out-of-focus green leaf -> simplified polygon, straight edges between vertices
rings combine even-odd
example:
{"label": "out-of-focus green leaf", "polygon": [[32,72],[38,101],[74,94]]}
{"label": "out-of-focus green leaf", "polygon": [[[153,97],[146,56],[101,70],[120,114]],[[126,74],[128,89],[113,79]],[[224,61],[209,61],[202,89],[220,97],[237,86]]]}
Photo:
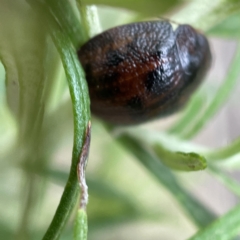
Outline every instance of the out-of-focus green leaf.
{"label": "out-of-focus green leaf", "polygon": [[138,0],[136,3],[136,0],[114,0],[116,1],[108,0],[85,0],[84,3],[90,5],[94,4],[99,5],[103,5],[121,8],[123,8],[131,10],[138,12],[144,17],[158,17],[162,15],[164,13],[171,10],[183,2],[180,0],[171,0],[167,1],[151,0],[145,1],[147,0]]}
{"label": "out-of-focus green leaf", "polygon": [[190,152],[191,153],[177,152],[173,152],[166,149],[162,146],[160,144],[156,144],[152,147],[155,153],[159,159],[161,161],[167,166],[171,168],[176,170],[189,171],[196,171],[205,169],[207,166],[206,159],[202,156],[196,153]]}
{"label": "out-of-focus green leaf", "polygon": [[[129,11],[128,9],[121,9],[112,7],[106,7],[101,5],[97,7],[100,18],[99,17],[100,24],[103,30],[104,30],[117,26],[133,22],[134,21],[139,17],[137,13],[133,11]],[[111,21],[108,20],[111,19]]]}
{"label": "out-of-focus green leaf", "polygon": [[235,38],[239,39],[240,35],[239,31],[240,21],[240,16],[239,12],[236,13],[231,15],[227,18],[223,20],[223,21],[212,28],[207,32],[210,35],[222,37],[229,38]]}
{"label": "out-of-focus green leaf", "polygon": [[240,196],[240,186],[239,182],[238,182],[229,176],[228,176],[226,172],[223,171],[219,168],[211,164],[210,164],[208,168],[208,169],[212,174],[216,176],[217,179],[221,182],[231,191],[238,196]]}
{"label": "out-of-focus green leaf", "polygon": [[189,127],[189,124],[192,124],[194,120],[195,121],[198,116],[202,111],[206,103],[206,99],[207,97],[204,91],[202,91],[197,93],[190,99],[190,100],[188,104],[184,110],[183,114],[174,125],[170,127],[171,128],[166,131],[170,134],[177,135],[182,133],[185,129]]}
{"label": "out-of-focus green leaf", "polygon": [[72,139],[73,131],[73,116],[72,112],[71,103],[69,99],[68,101],[60,103],[58,106],[54,111],[51,111],[47,116],[46,114],[45,120],[43,124],[41,136],[40,147],[43,152],[43,158],[45,159],[49,159],[49,156],[54,153],[59,146],[61,146]]}
{"label": "out-of-focus green leaf", "polygon": [[240,2],[237,0],[213,0],[209,1],[205,0],[195,0],[191,1],[187,1],[183,8],[181,8],[178,12],[173,15],[171,19],[176,21],[180,23],[188,23],[198,28],[206,31],[214,27],[214,26],[222,21],[232,14],[240,11]]}
{"label": "out-of-focus green leaf", "polygon": [[88,215],[89,225],[89,229],[92,229],[106,225],[112,225],[117,223],[121,223],[125,221],[132,221],[144,216],[151,217],[156,217],[153,212],[148,214],[145,211],[144,214],[140,212],[140,210],[137,211],[134,205],[129,205],[129,203],[124,202],[119,199],[115,198],[111,198],[107,196],[102,196],[96,195],[96,193],[92,191],[89,191],[90,195],[90,199],[91,205],[90,204],[87,211]]}
{"label": "out-of-focus green leaf", "polygon": [[0,19],[0,30],[1,34],[0,41],[0,58],[6,70],[6,86],[8,105],[18,120],[19,130],[19,137],[22,142],[27,140],[31,143],[33,137],[39,130],[41,123],[44,110],[44,102],[49,89],[54,78],[58,56],[53,54],[51,43],[48,38],[45,20],[45,16],[41,15],[37,12],[33,12],[23,0],[16,1],[12,0],[1,0]]}
{"label": "out-of-focus green leaf", "polygon": [[[42,14],[38,11],[32,11],[24,0],[15,1],[11,0],[0,0],[0,19],[0,58],[5,68],[6,74],[6,89],[8,105],[16,120],[18,132],[17,145],[11,149],[12,159],[16,162],[20,162],[25,170],[24,166],[33,166],[38,167],[45,164],[38,161],[42,152],[38,148],[39,139],[44,113],[47,107],[47,102],[52,84],[55,79],[56,70],[59,65],[59,57],[48,34],[46,21],[45,20],[46,14]],[[34,217],[32,210],[33,206],[38,202],[39,198],[37,198],[41,183],[36,181],[34,174],[27,172],[24,176],[24,184],[17,186],[20,192],[21,200],[21,204],[17,234],[19,240],[26,239],[29,235],[29,230],[32,226],[31,218]]]}
{"label": "out-of-focus green leaf", "polygon": [[[131,196],[127,196],[109,183],[106,183],[104,180],[96,178],[87,178],[87,183],[89,190],[90,201],[91,203],[88,207],[88,218],[91,226],[103,225],[105,223],[115,223],[118,221],[122,221],[125,219],[133,219],[144,214],[144,212],[139,209],[137,204],[131,198]],[[44,173],[39,173],[49,177],[53,181],[62,185],[66,182],[68,175],[66,172],[60,170],[52,169]]]}
{"label": "out-of-focus green leaf", "polygon": [[189,126],[189,130],[180,135],[183,138],[187,138],[185,139],[191,138],[197,134],[207,122],[212,117],[213,117],[220,108],[229,97],[237,83],[238,78],[240,75],[239,69],[240,55],[240,45],[238,45],[235,56],[228,71],[228,73],[225,80],[219,88],[214,97],[206,109],[194,124],[193,126]]}
{"label": "out-of-focus green leaf", "polygon": [[13,230],[9,229],[9,226],[1,220],[0,225],[0,235],[1,239],[11,239],[12,235],[12,231]]}
{"label": "out-of-focus green leaf", "polygon": [[186,191],[178,182],[176,178],[172,172],[159,161],[150,154],[143,145],[138,140],[131,136],[126,134],[122,134],[118,139],[119,143],[121,143],[125,148],[127,150],[136,157],[139,162],[143,164],[151,174],[155,176],[159,182],[165,186],[168,191],[172,193],[177,200],[178,200],[182,207],[188,214],[197,225],[201,227],[207,226],[210,223],[215,219],[215,216],[201,204],[198,200],[194,198],[188,193]]}
{"label": "out-of-focus green leaf", "polygon": [[225,215],[221,217],[209,226],[199,232],[194,236],[189,239],[190,240],[229,240],[233,239],[236,235],[240,233],[240,220],[239,222],[240,216],[240,205],[238,205],[238,206],[234,208],[226,214]]}

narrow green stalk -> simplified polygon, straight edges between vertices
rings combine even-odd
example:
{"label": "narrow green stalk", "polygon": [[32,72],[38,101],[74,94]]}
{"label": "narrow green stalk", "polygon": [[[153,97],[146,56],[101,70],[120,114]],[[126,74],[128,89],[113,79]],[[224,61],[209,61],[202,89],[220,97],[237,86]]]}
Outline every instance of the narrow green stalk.
{"label": "narrow green stalk", "polygon": [[82,70],[74,50],[68,37],[55,29],[53,28],[52,37],[59,52],[61,57],[67,78],[69,86],[70,93],[73,105],[74,121],[74,143],[72,157],[72,163],[69,177],[62,196],[61,200],[51,224],[43,239],[46,240],[56,240],[59,238],[60,234],[70,215],[72,210],[76,203],[79,196],[80,190],[77,175],[77,167],[84,139],[87,126],[90,119],[89,99],[88,95],[88,91],[84,76],[83,70]]}
{"label": "narrow green stalk", "polygon": [[83,38],[84,38],[84,34],[78,19],[77,18],[71,6],[68,1],[62,0],[45,0],[45,2],[48,7],[50,12],[59,24],[60,26],[70,39],[75,47],[78,48],[82,42]]}
{"label": "narrow green stalk", "polygon": [[87,222],[87,215],[84,209],[79,209],[77,213],[75,224],[74,233],[74,240],[87,240],[87,233],[88,229]]}

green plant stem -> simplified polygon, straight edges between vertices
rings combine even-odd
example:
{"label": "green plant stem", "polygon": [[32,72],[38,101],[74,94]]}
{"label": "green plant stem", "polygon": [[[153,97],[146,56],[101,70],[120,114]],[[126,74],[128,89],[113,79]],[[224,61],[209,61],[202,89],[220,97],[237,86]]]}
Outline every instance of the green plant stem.
{"label": "green plant stem", "polygon": [[217,111],[221,108],[224,103],[229,97],[233,90],[237,82],[239,75],[240,50],[240,44],[238,44],[238,47],[234,58],[229,69],[226,79],[220,87],[212,101],[199,119],[193,126],[189,128],[189,130],[180,135],[183,138],[187,139],[191,138],[197,134],[207,122],[208,120],[212,118]]}
{"label": "green plant stem", "polygon": [[59,238],[61,231],[69,217],[71,212],[73,208],[76,203],[79,196],[79,185],[77,175],[77,167],[79,159],[85,136],[86,129],[90,118],[89,100],[87,87],[82,69],[79,64],[77,57],[74,50],[68,37],[57,30],[53,28],[52,37],[59,52],[61,57],[67,78],[69,86],[70,93],[73,105],[74,125],[74,143],[72,155],[72,163],[69,177],[62,196],[61,200],[51,224],[45,235],[43,239],[46,240],[55,240]]}
{"label": "green plant stem", "polygon": [[77,215],[75,223],[74,232],[74,240],[87,240],[87,232],[88,228],[87,223],[87,215],[84,209],[79,209],[77,213]]}
{"label": "green plant stem", "polygon": [[60,26],[70,39],[75,47],[78,48],[82,43],[83,38],[84,40],[84,34],[78,19],[77,18],[71,6],[68,1],[62,0],[45,0],[45,2],[49,9],[49,11],[59,24]]}

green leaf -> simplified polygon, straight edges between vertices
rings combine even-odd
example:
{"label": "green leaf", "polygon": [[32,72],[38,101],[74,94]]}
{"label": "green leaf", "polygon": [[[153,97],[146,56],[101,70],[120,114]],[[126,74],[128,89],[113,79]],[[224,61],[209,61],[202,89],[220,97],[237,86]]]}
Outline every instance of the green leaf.
{"label": "green leaf", "polygon": [[[30,166],[41,167],[45,163],[38,161],[41,155],[41,151],[38,147],[39,144],[42,124],[45,111],[48,107],[47,100],[50,94],[53,81],[56,79],[56,71],[59,65],[59,57],[48,34],[46,21],[45,20],[46,14],[39,11],[32,11],[25,1],[1,0],[0,19],[0,30],[1,34],[0,41],[0,58],[5,68],[6,74],[6,88],[8,105],[15,118],[17,126],[17,144],[11,149],[12,159],[22,165],[24,170]],[[39,192],[41,183],[37,182],[34,175],[30,172],[25,171],[22,178],[25,182],[21,187],[17,187],[22,198],[18,229],[16,234],[19,240],[27,238],[32,224],[30,220],[33,216],[32,208],[38,203],[39,198],[36,197]]]}
{"label": "green leaf", "polygon": [[183,112],[183,115],[178,119],[176,123],[167,130],[167,133],[175,135],[177,135],[182,133],[189,127],[189,123],[191,125],[193,121],[197,121],[195,120],[199,117],[198,116],[202,111],[206,102],[207,97],[205,91],[200,91],[193,95]]}
{"label": "green leaf", "polygon": [[202,156],[196,153],[190,152],[192,153],[177,152],[173,152],[166,149],[162,146],[160,144],[156,144],[152,147],[155,153],[164,164],[169,167],[176,170],[189,171],[196,171],[205,169],[207,166],[206,159]]}
{"label": "green leaf", "polygon": [[60,104],[56,110],[51,112],[47,117],[46,115],[46,120],[44,123],[42,131],[40,146],[41,150],[43,151],[46,158],[47,158],[57,150],[59,146],[61,146],[72,139],[73,131],[73,117],[72,108],[70,100]]}
{"label": "green leaf", "polygon": [[238,205],[226,214],[217,220],[209,226],[202,230],[188,240],[228,240],[233,239],[236,235],[240,233],[240,220],[239,222],[240,216],[240,205]]}
{"label": "green leaf", "polygon": [[240,36],[239,31],[240,20],[240,16],[239,12],[236,13],[231,15],[227,18],[223,20],[223,21],[212,28],[207,32],[210,35],[221,37],[230,38],[238,38],[238,40]]}
{"label": "green leaf", "polygon": [[44,111],[44,107],[46,96],[48,92],[56,70],[56,64],[58,57],[51,49],[53,47],[51,42],[47,39],[47,31],[45,21],[45,15],[40,15],[39,12],[32,12],[24,1],[5,0],[1,0],[0,20],[0,30],[1,34],[0,43],[0,58],[6,70],[6,87],[8,104],[15,116],[17,120],[19,128],[19,141],[22,145],[22,149],[30,145],[39,133],[41,126],[42,118]]}
{"label": "green leaf", "polygon": [[0,224],[0,231],[1,235],[0,235],[2,239],[11,239],[13,237],[12,234],[12,229],[9,228],[9,224],[8,226],[5,222],[4,223],[1,219]]}
{"label": "green leaf", "polygon": [[188,23],[195,26],[196,27],[203,30],[208,30],[210,29],[225,19],[232,14],[240,11],[240,2],[237,0],[212,0],[207,2],[200,0],[195,0],[191,1],[187,1],[187,2],[184,7],[179,10],[171,19],[176,21],[180,23]]}
{"label": "green leaf", "polygon": [[[92,181],[88,179],[89,193],[91,197],[90,199],[90,203],[88,207],[88,217],[90,228],[98,227],[105,225],[110,225],[127,221],[131,220],[135,220],[141,216],[151,216],[151,213],[145,212],[137,205],[139,203],[136,201],[132,201],[131,196],[127,196],[123,193],[115,186],[113,184],[109,184],[103,181],[102,182],[98,179],[94,179],[94,186]],[[93,187],[98,187],[97,189]],[[99,191],[103,190],[103,192]]]}
{"label": "green leaf", "polygon": [[76,220],[75,219],[74,236],[74,240],[87,240],[87,232],[88,228],[87,223],[87,215],[84,209],[79,209],[77,213]]}
{"label": "green leaf", "polygon": [[143,16],[141,17],[151,17],[149,16],[156,17],[161,16],[162,13],[169,11],[180,4],[183,1],[177,0],[171,0],[165,1],[151,0],[145,1],[147,0],[138,0],[136,3],[136,0],[114,0],[116,1],[108,0],[85,0],[84,3],[90,5],[94,4],[97,5],[104,5],[114,7],[123,8],[131,10],[138,12]]}
{"label": "green leaf", "polygon": [[153,157],[139,141],[133,137],[127,134],[122,134],[117,140],[121,145],[125,147],[125,149],[135,156],[138,161],[146,167],[150,174],[154,175],[159,182],[164,185],[169,192],[171,192],[176,199],[181,205],[182,207],[188,214],[197,225],[201,227],[207,226],[211,222],[215,219],[215,216],[201,204],[198,200],[193,197],[188,193],[186,191],[178,182],[174,174],[157,159]]}

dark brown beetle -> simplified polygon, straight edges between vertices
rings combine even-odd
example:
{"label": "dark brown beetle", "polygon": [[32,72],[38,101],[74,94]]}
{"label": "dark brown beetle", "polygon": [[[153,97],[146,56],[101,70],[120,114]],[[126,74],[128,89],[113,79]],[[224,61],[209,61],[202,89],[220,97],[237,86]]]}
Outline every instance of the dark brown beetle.
{"label": "dark brown beetle", "polygon": [[168,21],[150,21],[130,24],[113,28],[96,36],[83,45],[78,52],[79,59],[85,71],[90,93],[92,112],[100,118],[108,122],[119,125],[131,125],[136,124],[167,115],[177,110],[186,103],[193,91],[199,84],[203,78],[211,62],[211,55],[208,42],[204,35],[203,35],[188,25],[181,25],[174,31],[171,25]]}

